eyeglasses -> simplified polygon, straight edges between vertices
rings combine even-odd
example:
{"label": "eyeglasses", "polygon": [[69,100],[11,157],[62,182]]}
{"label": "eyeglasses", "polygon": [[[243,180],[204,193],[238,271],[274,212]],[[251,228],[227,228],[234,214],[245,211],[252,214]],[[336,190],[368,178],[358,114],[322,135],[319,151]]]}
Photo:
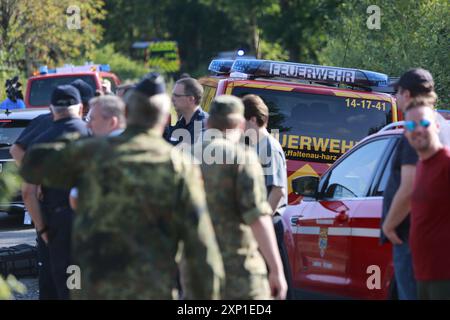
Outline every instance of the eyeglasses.
{"label": "eyeglasses", "polygon": [[416,122],[411,120],[412,121],[405,121],[405,124],[404,124],[407,131],[411,132],[415,131],[415,130],[418,126],[419,125],[424,128],[428,128],[429,127],[431,123],[430,121],[426,119],[423,119],[419,121],[419,123]]}
{"label": "eyeglasses", "polygon": [[177,98],[180,97],[186,96],[190,96],[192,95],[180,94],[172,93],[172,96]]}

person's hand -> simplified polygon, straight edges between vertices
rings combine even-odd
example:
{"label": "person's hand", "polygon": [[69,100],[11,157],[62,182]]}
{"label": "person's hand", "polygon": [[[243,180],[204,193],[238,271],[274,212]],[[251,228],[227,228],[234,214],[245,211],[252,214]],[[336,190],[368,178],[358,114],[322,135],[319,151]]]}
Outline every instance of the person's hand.
{"label": "person's hand", "polygon": [[268,281],[269,279],[269,285],[271,290],[271,294],[274,299],[280,300],[284,300],[286,297],[288,286],[283,272],[282,271],[280,272],[271,272],[270,271]]}
{"label": "person's hand", "polygon": [[385,222],[382,227],[383,231],[383,232],[388,239],[389,239],[392,244],[399,245],[403,243],[403,242],[398,236],[395,230],[395,227],[391,226],[390,224]]}
{"label": "person's hand", "polygon": [[43,232],[45,233],[41,234],[41,238],[45,243],[47,246],[48,242],[48,232]]}
{"label": "person's hand", "polygon": [[41,226],[40,228],[36,228],[37,234],[45,243],[46,244],[48,244],[48,227],[46,226]]}
{"label": "person's hand", "polygon": [[36,196],[39,201],[43,201],[43,197],[42,186],[40,185],[38,185],[36,192]]}

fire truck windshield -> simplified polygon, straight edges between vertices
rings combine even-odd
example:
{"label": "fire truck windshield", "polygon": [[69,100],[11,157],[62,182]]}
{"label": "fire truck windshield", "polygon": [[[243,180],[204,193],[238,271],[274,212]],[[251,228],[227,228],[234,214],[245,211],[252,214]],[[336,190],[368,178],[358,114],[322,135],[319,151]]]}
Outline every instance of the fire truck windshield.
{"label": "fire truck windshield", "polygon": [[232,95],[242,96],[246,94],[255,94],[260,96],[268,106],[270,111],[268,129],[280,142],[286,154],[286,159],[332,163],[361,139],[377,131],[392,121],[391,103],[387,101],[331,95],[322,95],[290,91],[284,91],[243,87],[234,87]]}
{"label": "fire truck windshield", "polygon": [[83,76],[77,75],[78,76],[70,75],[65,76],[55,77],[45,77],[38,79],[32,80],[29,96],[29,104],[32,106],[46,106],[50,105],[51,97],[52,92],[57,86],[69,84],[75,80],[80,79],[88,83],[92,88],[95,93],[96,87],[95,80],[94,76],[87,75]]}

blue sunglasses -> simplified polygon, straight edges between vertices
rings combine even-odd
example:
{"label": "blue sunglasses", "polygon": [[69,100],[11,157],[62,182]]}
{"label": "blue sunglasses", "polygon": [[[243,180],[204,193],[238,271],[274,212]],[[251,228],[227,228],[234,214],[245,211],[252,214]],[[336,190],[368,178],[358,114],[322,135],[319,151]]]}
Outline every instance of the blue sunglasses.
{"label": "blue sunglasses", "polygon": [[405,121],[405,123],[404,125],[407,131],[412,132],[420,125],[422,127],[427,128],[429,127],[431,123],[430,121],[426,119],[423,119],[419,121],[419,123],[416,122],[411,120],[412,121]]}

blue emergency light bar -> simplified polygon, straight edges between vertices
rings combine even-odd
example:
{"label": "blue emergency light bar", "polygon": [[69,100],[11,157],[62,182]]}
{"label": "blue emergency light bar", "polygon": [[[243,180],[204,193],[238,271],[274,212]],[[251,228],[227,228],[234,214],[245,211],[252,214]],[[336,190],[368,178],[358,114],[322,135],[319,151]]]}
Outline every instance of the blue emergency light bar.
{"label": "blue emergency light bar", "polygon": [[365,87],[379,87],[388,86],[389,83],[388,76],[384,74],[370,71],[356,69],[322,66],[298,63],[251,59],[239,59],[234,61],[231,70],[232,73],[243,74],[253,77],[271,77],[295,79],[310,81],[338,84],[344,84]]}
{"label": "blue emergency light bar", "polygon": [[208,70],[217,74],[226,74],[230,73],[231,68],[235,60],[227,59],[214,59],[216,60],[212,60],[208,68]]}
{"label": "blue emergency light bar", "polygon": [[94,72],[98,71],[105,72],[110,72],[111,70],[110,66],[107,64],[87,64],[83,66],[65,65],[62,67],[52,69],[48,69],[48,67],[47,66],[43,66],[39,67],[39,73],[40,75],[51,74],[63,73],[86,72],[90,72],[88,71]]}

